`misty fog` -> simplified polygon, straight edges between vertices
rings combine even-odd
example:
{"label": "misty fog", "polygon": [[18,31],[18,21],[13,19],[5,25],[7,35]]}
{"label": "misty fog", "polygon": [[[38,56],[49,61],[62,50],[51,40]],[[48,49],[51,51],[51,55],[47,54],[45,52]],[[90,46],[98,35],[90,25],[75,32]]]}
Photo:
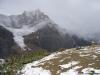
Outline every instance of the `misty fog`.
{"label": "misty fog", "polygon": [[0,0],[0,13],[3,14],[10,15],[22,13],[24,10],[28,11],[32,11],[36,9],[39,9],[46,14],[56,23],[60,26],[60,27],[65,28],[68,30],[66,31],[73,32],[79,34],[81,35],[79,36],[85,36],[85,37],[93,35],[91,34],[99,33],[100,27],[100,20],[99,22],[100,18],[100,0],[58,0],[60,1],[56,0]]}

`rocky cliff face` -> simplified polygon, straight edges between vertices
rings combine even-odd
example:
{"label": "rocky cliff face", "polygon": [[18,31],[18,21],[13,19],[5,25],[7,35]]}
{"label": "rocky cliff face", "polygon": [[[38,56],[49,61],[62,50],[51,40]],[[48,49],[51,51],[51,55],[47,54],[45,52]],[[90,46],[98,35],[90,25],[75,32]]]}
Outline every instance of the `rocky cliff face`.
{"label": "rocky cliff face", "polygon": [[41,22],[45,21],[50,20],[49,17],[39,10],[37,10],[29,12],[25,11],[21,14],[17,15],[14,15],[8,16],[0,14],[0,25],[2,25],[6,27],[15,28],[22,28],[23,26],[27,26],[31,27],[36,25],[40,23]]}
{"label": "rocky cliff face", "polygon": [[69,33],[63,34],[60,30],[60,29],[57,24],[54,23],[49,17],[39,10],[35,10],[37,11],[27,12],[25,10],[25,12],[19,15],[12,15],[10,16],[0,15],[0,26],[2,26],[5,28],[0,27],[1,31],[0,29],[0,47],[1,51],[0,53],[4,53],[4,55],[8,54],[10,52],[15,52],[12,49],[12,47],[15,48],[19,46],[12,46],[15,45],[15,41],[20,47],[20,48],[25,49],[25,48],[29,49],[34,50],[41,48],[46,49],[50,51],[54,51],[60,48],[69,48],[77,46],[89,45],[90,43],[82,38],[78,38],[78,37],[74,35],[70,35]]}
{"label": "rocky cliff face", "polygon": [[57,50],[61,48],[70,48],[78,46],[83,46],[92,44],[90,42],[85,40],[82,38],[76,37],[78,36],[67,34],[69,33],[64,34],[60,32],[59,31],[55,26],[48,24],[50,25],[45,26],[44,28],[40,29],[34,33],[30,34],[26,36],[24,36],[24,41],[27,47],[33,50],[35,49],[33,48],[41,48],[46,49],[52,52]]}
{"label": "rocky cliff face", "polygon": [[37,30],[42,28],[46,26],[46,25],[50,23],[54,24],[49,17],[39,10],[37,10],[35,11],[29,12],[25,11],[25,12],[19,15],[12,15],[10,16],[0,15],[0,25],[4,27],[8,30],[13,33],[15,42],[22,48],[24,48],[25,47],[24,40],[23,36],[30,34],[33,32],[37,31]]}
{"label": "rocky cliff face", "polygon": [[[14,40],[13,40],[13,34],[4,28],[4,27],[0,26],[0,57],[3,57],[9,55],[9,54],[13,54],[13,53],[17,52],[16,49],[18,49],[16,43],[14,42]],[[15,48],[16,48],[16,49]]]}

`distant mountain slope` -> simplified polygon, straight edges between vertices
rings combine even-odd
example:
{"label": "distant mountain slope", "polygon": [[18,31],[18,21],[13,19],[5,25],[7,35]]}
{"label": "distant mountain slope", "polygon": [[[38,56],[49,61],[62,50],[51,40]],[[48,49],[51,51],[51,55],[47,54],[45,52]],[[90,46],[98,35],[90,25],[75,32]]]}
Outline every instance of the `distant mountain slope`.
{"label": "distant mountain slope", "polygon": [[21,71],[21,72],[18,73],[18,75],[80,75],[84,73],[84,75],[95,75],[92,73],[99,73],[98,75],[100,74],[100,63],[99,65],[100,61],[100,46],[92,45],[94,46],[90,46],[82,47],[79,49],[74,48],[70,49],[66,49],[66,50],[53,53],[51,55],[47,56],[40,60],[36,61],[35,61],[31,63],[26,64]]}
{"label": "distant mountain slope", "polygon": [[0,24],[7,27],[16,28],[20,28],[26,25],[27,26],[34,26],[38,24],[43,21],[49,20],[49,17],[39,10],[34,10],[36,11],[29,12],[25,11],[21,14],[17,15],[14,15],[8,16],[0,14]]}
{"label": "distant mountain slope", "polygon": [[43,27],[47,24],[51,22],[52,22],[47,15],[46,15],[39,10],[35,10],[37,11],[27,12],[25,10],[25,12],[19,15],[12,15],[10,16],[0,15],[0,25],[5,27],[7,29],[13,33],[14,37],[14,39],[18,45],[22,48],[26,46],[25,45],[23,39],[24,39],[23,36],[26,35],[27,35],[39,29],[39,28]]}
{"label": "distant mountain slope", "polygon": [[79,38],[79,37],[75,35],[71,35],[67,33],[65,34],[63,34],[63,33],[58,30],[60,29],[58,29],[54,26],[58,26],[57,25],[50,23],[48,24],[43,28],[39,29],[35,32],[31,34],[24,36],[24,41],[27,47],[28,47],[33,50],[34,50],[35,46],[37,48],[38,47],[42,47],[40,48],[46,49],[52,52],[53,52],[60,49],[61,48],[70,48],[80,46],[84,46],[92,44],[91,43],[83,38]]}
{"label": "distant mountain slope", "polygon": [[22,50],[28,49],[35,50],[39,48],[48,49],[46,50],[54,51],[59,49],[60,48],[69,48],[77,46],[90,45],[90,42],[89,42],[85,40],[83,39],[85,38],[79,38],[78,36],[74,35],[73,36],[68,33],[64,34],[63,33],[57,24],[52,21],[49,17],[39,10],[34,10],[36,11],[28,12],[26,11],[19,15],[15,15],[7,16],[0,14],[0,26],[2,26],[12,33],[14,41],[20,46]]}

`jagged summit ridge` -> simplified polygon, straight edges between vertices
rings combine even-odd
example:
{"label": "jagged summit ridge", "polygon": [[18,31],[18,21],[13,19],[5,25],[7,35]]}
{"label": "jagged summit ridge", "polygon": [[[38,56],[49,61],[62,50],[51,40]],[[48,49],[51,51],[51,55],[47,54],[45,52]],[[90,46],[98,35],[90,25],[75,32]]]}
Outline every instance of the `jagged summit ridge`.
{"label": "jagged summit ridge", "polygon": [[[51,49],[51,51],[58,50],[60,48],[71,48],[76,46],[77,45],[81,46],[85,45],[89,45],[91,43],[83,39],[81,39],[76,36],[77,37],[73,36],[73,37],[68,33],[67,33],[63,35],[60,27],[49,18],[49,17],[39,10],[36,10],[34,11],[29,12],[25,11],[21,14],[17,15],[6,16],[4,15],[0,15],[1,16],[0,19],[0,25],[4,27],[8,30],[13,33],[14,37],[15,38],[13,38],[16,43],[20,46],[22,50],[27,48],[33,50],[34,50],[34,47],[36,51],[37,48],[41,48],[46,49],[50,51]],[[38,39],[33,37],[35,37],[36,36],[40,38]],[[73,42],[75,42],[75,45],[73,45]],[[26,39],[25,37],[26,35]],[[35,47],[36,45],[36,49]]]}
{"label": "jagged summit ridge", "polygon": [[50,26],[54,26],[54,22],[46,15],[38,9],[39,10],[31,11],[32,12],[24,11],[22,14],[18,15],[12,15],[10,16],[0,15],[0,25],[4,27],[13,33],[14,37],[14,39],[18,45],[22,48],[24,48],[25,47],[24,40],[23,36],[27,35],[38,30],[39,29],[40,29],[46,25]]}
{"label": "jagged summit ridge", "polygon": [[9,15],[11,16],[2,15],[1,13],[0,18],[0,25],[6,26],[7,27],[20,28],[25,25],[29,25],[32,26],[38,24],[40,22],[45,21],[43,20],[48,20],[49,18],[49,17],[39,10],[34,10],[36,11],[27,12],[29,11],[25,11],[21,14],[19,15]]}

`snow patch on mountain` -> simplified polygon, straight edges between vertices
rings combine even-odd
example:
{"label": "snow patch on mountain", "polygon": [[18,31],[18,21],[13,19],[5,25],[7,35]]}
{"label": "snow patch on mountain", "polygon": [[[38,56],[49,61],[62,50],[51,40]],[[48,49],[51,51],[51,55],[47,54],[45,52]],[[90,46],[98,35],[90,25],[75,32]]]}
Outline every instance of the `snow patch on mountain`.
{"label": "snow patch on mountain", "polygon": [[99,69],[90,68],[86,68],[81,71],[84,73],[92,73],[90,72],[94,71],[94,73],[100,73],[100,69],[98,70]]}
{"label": "snow patch on mountain", "polygon": [[26,68],[24,69],[28,71],[22,71],[26,74],[21,74],[24,75],[51,75],[50,71],[48,70],[44,70],[44,69],[40,67],[41,68]]}
{"label": "snow patch on mountain", "polygon": [[80,62],[75,61],[71,61],[73,62],[70,62],[67,64],[60,65],[61,68],[68,68],[75,65],[79,63]]}
{"label": "snow patch on mountain", "polygon": [[49,25],[54,24],[55,24],[49,17],[39,10],[34,10],[36,11],[29,12],[25,11],[25,12],[19,15],[12,15],[10,16],[0,15],[0,25],[4,27],[13,33],[15,42],[22,48],[23,48],[27,47],[25,45],[23,36],[30,34],[47,25],[51,26]]}
{"label": "snow patch on mountain", "polygon": [[24,40],[23,36],[26,35],[31,34],[29,33],[35,32],[35,28],[34,27],[30,28],[27,26],[23,26],[23,27],[19,29],[11,28],[6,28],[9,30],[13,33],[15,42],[22,48],[24,48],[25,47]]}
{"label": "snow patch on mountain", "polygon": [[24,37],[23,36],[30,34],[34,32],[43,27],[49,23],[51,22],[48,20],[46,20],[36,25],[31,27],[26,25],[22,26],[24,27],[18,28],[4,27],[13,33],[15,42],[22,48],[25,48],[26,46],[24,42]]}
{"label": "snow patch on mountain", "polygon": [[61,73],[60,75],[78,75],[78,72],[72,69],[71,69],[66,72]]}

